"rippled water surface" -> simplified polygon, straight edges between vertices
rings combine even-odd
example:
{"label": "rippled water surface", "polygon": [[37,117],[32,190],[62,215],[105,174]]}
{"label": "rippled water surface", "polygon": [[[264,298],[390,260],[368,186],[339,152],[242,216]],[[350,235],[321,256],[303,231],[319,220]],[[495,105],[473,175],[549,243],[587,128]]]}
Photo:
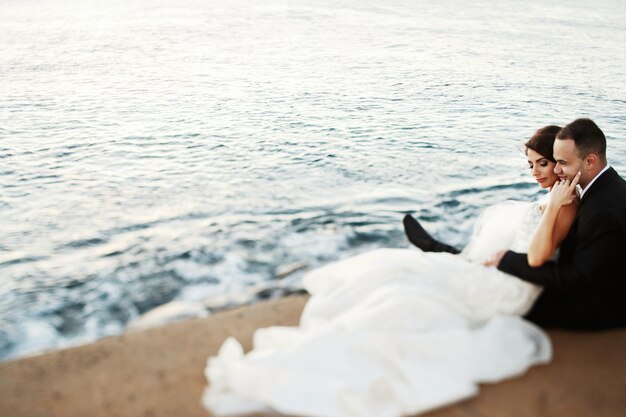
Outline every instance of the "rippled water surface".
{"label": "rippled water surface", "polygon": [[504,199],[534,199],[540,191],[528,175],[521,145],[542,124],[564,124],[580,116],[592,117],[607,134],[610,163],[626,174],[626,9],[622,1],[579,2],[453,1],[166,1],[0,1],[0,358],[9,358],[120,333],[145,312],[172,300],[215,309],[300,289],[299,279],[307,269],[375,247],[407,247],[400,222],[404,213],[416,213],[437,236],[461,247],[467,241],[475,218],[485,206]]}

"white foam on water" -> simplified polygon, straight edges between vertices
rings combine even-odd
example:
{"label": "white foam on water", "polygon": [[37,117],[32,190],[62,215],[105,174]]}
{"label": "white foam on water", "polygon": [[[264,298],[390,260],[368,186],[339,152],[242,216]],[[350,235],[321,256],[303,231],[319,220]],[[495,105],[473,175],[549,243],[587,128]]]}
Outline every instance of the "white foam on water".
{"label": "white foam on water", "polygon": [[168,266],[178,275],[188,282],[201,281],[214,274],[214,265],[203,265],[198,263],[193,260],[184,259],[180,259],[169,263]]}
{"label": "white foam on water", "polygon": [[341,254],[342,250],[349,248],[348,239],[348,235],[332,231],[307,231],[302,233],[295,233],[286,236],[279,241],[279,245],[295,259],[317,261],[327,260],[334,259]]}
{"label": "white foam on water", "polygon": [[218,284],[214,284],[207,283],[203,284],[192,284],[184,287],[179,294],[178,299],[185,301],[194,302],[210,299],[219,295],[224,294],[225,290],[225,286]]}
{"label": "white foam on water", "polygon": [[203,304],[195,302],[173,301],[151,310],[128,324],[127,329],[133,331],[159,326],[164,324],[192,318],[206,317],[209,313]]}
{"label": "white foam on water", "polygon": [[44,321],[29,320],[21,324],[18,335],[16,335],[16,343],[12,349],[12,356],[29,356],[37,354],[60,347],[62,343],[62,338],[52,325]]}

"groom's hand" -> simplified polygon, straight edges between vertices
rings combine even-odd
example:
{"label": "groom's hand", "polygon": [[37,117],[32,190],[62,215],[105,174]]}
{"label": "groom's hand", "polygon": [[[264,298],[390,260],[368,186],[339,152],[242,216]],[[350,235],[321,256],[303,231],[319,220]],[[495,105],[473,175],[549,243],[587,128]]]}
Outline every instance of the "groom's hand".
{"label": "groom's hand", "polygon": [[485,261],[484,260],[483,265],[488,266],[493,266],[498,267],[500,262],[504,255],[507,251],[506,250],[502,250],[495,253],[489,258]]}

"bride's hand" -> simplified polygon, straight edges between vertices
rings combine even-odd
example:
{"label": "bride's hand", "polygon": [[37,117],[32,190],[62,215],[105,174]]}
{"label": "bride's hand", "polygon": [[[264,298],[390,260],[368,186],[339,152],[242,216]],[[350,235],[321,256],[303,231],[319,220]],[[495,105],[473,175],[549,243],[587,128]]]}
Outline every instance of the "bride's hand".
{"label": "bride's hand", "polygon": [[548,204],[553,205],[558,207],[570,204],[577,198],[575,190],[581,175],[581,172],[578,172],[575,177],[571,180],[562,180],[557,182],[552,186],[550,194],[550,200]]}
{"label": "bride's hand", "polygon": [[501,260],[506,252],[504,249],[493,254],[490,258],[483,262],[484,267],[485,266],[498,266]]}

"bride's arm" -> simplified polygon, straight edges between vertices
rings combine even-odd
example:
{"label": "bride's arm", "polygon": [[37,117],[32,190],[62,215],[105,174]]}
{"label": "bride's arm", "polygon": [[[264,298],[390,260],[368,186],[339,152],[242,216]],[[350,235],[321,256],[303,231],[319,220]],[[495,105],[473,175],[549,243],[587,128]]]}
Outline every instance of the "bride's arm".
{"label": "bride's arm", "polygon": [[578,205],[573,203],[576,197],[574,191],[580,175],[580,172],[571,182],[565,181],[557,183],[552,187],[550,199],[544,211],[539,225],[532,238],[527,255],[528,263],[531,267],[536,267],[540,266],[552,257],[556,249],[561,243],[569,231],[575,217]]}

